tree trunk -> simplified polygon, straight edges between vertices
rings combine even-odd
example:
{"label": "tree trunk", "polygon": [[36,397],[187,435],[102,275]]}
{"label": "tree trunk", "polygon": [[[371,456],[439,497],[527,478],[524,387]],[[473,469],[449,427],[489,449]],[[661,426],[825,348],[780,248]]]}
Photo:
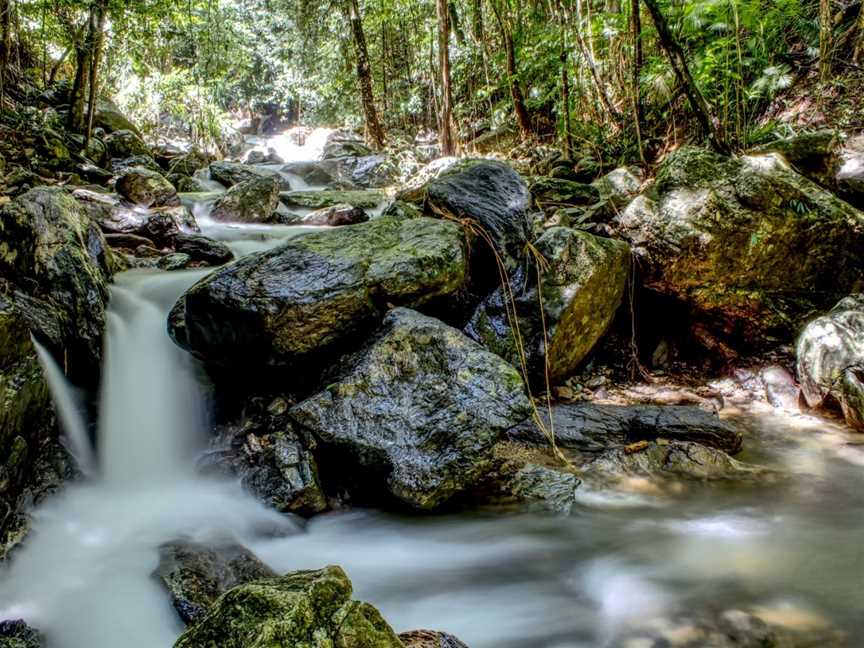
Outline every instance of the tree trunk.
{"label": "tree trunk", "polygon": [[76,45],[76,72],[69,99],[69,110],[67,118],[67,129],[73,132],[80,133],[84,131],[84,101],[90,58],[90,51],[89,44],[85,42]]}
{"label": "tree trunk", "polygon": [[600,77],[592,50],[586,43],[581,31],[582,27],[582,17],[581,0],[576,0],[577,21],[576,30],[576,35],[577,43],[584,59],[587,63],[599,96],[605,108],[614,121],[619,123],[622,121],[621,116],[613,104],[608,94],[607,89]]}
{"label": "tree trunk", "polygon": [[568,50],[566,40],[566,15],[558,0],[556,4],[559,19],[560,41],[559,61],[561,66],[561,108],[563,135],[563,154],[565,158],[571,158],[572,152],[572,140],[570,114],[570,92]]}
{"label": "tree trunk", "polygon": [[713,148],[722,154],[729,154],[730,150],[712,117],[706,100],[699,90],[688,68],[683,50],[673,36],[656,0],[644,0],[655,24],[660,42],[681,85],[701,126],[707,135]]}
{"label": "tree trunk", "polygon": [[353,34],[356,58],[356,68],[358,80],[360,86],[361,100],[367,132],[374,146],[379,149],[383,148],[385,144],[385,135],[378,116],[374,101],[373,85],[367,47],[362,22],[362,18],[357,0],[347,0],[346,10]]}
{"label": "tree trunk", "polygon": [[449,52],[450,22],[449,0],[436,0],[438,23],[438,49],[441,95],[439,140],[443,156],[453,156],[456,149],[452,125],[453,120],[452,111],[452,95]]}
{"label": "tree trunk", "polygon": [[855,65],[861,65],[864,61],[864,4],[863,2],[861,8],[859,11],[856,28],[857,31],[852,61]]}
{"label": "tree trunk", "polygon": [[92,51],[90,59],[88,108],[86,124],[85,141],[85,149],[89,146],[92,131],[97,99],[98,73],[104,39],[104,29],[107,6],[107,0],[101,0],[93,6],[96,13],[93,25],[95,32],[91,38],[92,46]]}
{"label": "tree trunk", "polygon": [[530,117],[518,79],[517,63],[514,40],[511,26],[505,23],[501,8],[497,7],[494,1],[490,0],[490,6],[496,19],[504,46],[506,70],[511,97],[518,126],[523,137],[530,137],[533,130],[531,124]]}
{"label": "tree trunk", "polygon": [[645,163],[644,149],[642,141],[642,135],[644,128],[644,108],[642,103],[640,79],[643,62],[642,32],[641,21],[641,7],[638,0],[631,0],[631,23],[633,43],[632,79],[632,98],[634,110],[634,122],[641,161]]}
{"label": "tree trunk", "polygon": [[823,83],[829,80],[831,72],[832,36],[833,30],[830,0],[820,0],[819,25],[819,32],[820,54],[819,63],[820,79]]}
{"label": "tree trunk", "polygon": [[7,72],[9,56],[10,42],[11,8],[10,0],[0,0],[0,108],[2,108],[6,90]]}

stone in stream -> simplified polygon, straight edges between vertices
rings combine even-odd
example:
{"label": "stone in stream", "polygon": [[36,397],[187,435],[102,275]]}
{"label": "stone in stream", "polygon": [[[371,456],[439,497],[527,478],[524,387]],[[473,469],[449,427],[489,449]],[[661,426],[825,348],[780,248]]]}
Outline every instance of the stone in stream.
{"label": "stone in stream", "polygon": [[281,175],[278,171],[234,162],[221,161],[210,164],[210,175],[213,179],[229,188],[239,184],[263,178],[275,179],[278,183],[281,191],[291,191],[290,182]]}
{"label": "stone in stream", "polygon": [[338,204],[331,207],[324,208],[303,216],[300,222],[305,225],[328,226],[338,226],[349,225],[368,221],[369,217],[363,209],[347,204]]}
{"label": "stone in stream", "polygon": [[294,162],[286,164],[282,167],[282,171],[299,177],[307,184],[314,187],[330,187],[338,182],[339,168],[337,163],[329,160],[323,161],[304,161]]}
{"label": "stone in stream", "polygon": [[176,189],[178,193],[205,193],[211,191],[211,187],[206,183],[198,178],[174,173],[169,173],[167,178]]}
{"label": "stone in stream", "polygon": [[439,321],[405,308],[397,308],[388,313],[381,329],[364,349],[343,360],[328,388],[293,407],[289,415],[302,429],[310,431],[320,442],[345,456],[345,471],[361,470],[364,482],[385,485],[391,494],[414,507],[424,509],[436,507],[486,474],[492,465],[492,448],[506,430],[525,419],[531,411],[522,380],[514,368],[459,332]]}
{"label": "stone in stream", "polygon": [[[623,297],[630,261],[629,248],[626,243],[602,238],[567,228],[550,228],[534,245],[547,264],[541,271],[539,290],[537,282],[536,260],[530,259],[531,267],[515,274],[506,293],[500,286],[479,305],[465,330],[467,334],[516,366],[520,364],[520,350],[511,320],[511,308],[515,306],[522,349],[532,381],[544,389],[547,372],[551,385],[558,384],[569,376],[587,356],[610,325]],[[507,293],[513,294],[512,305]]]}
{"label": "stone in stream", "polygon": [[487,274],[498,283],[500,279],[490,245],[509,271],[516,267],[517,261],[524,258],[527,244],[533,239],[529,210],[531,206],[531,195],[523,179],[508,165],[502,162],[486,160],[467,160],[455,164],[429,183],[426,189],[426,202],[428,209],[439,216],[468,221],[485,233],[483,237],[477,237],[474,244],[474,266],[485,268]]}
{"label": "stone in stream", "polygon": [[320,570],[292,572],[284,576],[256,581],[232,589],[218,599],[209,612],[187,630],[175,643],[175,648],[241,648],[289,646],[348,648],[404,648],[402,643],[377,610],[369,604],[351,600],[352,585],[342,568],[330,566]]}
{"label": "stone in stream", "polygon": [[240,545],[232,542],[210,543],[205,544],[189,541],[178,541],[162,545],[159,550],[160,560],[153,574],[170,596],[173,606],[184,623],[189,625],[203,618],[219,597],[232,588],[257,580],[275,577],[276,573],[259,560],[252,552]]}
{"label": "stone in stream", "polygon": [[537,204],[544,208],[548,205],[558,206],[563,205],[590,205],[598,202],[601,197],[600,191],[595,186],[569,180],[547,177],[536,179],[531,185],[531,192]]}
{"label": "stone in stream", "polygon": [[844,298],[828,313],[812,321],[804,328],[796,344],[797,369],[803,397],[810,408],[839,408],[848,424],[864,431],[864,294],[858,293]]}
{"label": "stone in stream", "polygon": [[174,252],[167,254],[159,259],[156,265],[159,269],[167,271],[175,271],[188,269],[196,265],[192,257],[187,254]]}
{"label": "stone in stream", "polygon": [[826,309],[851,290],[864,273],[860,260],[864,254],[864,215],[789,168],[776,156],[728,158],[706,150],[687,146],[669,154],[660,167],[652,194],[638,197],[617,219],[618,232],[630,242],[641,261],[646,288],[683,300],[697,318],[723,336],[752,347],[793,337],[810,316]]}
{"label": "stone in stream", "polygon": [[148,208],[152,207],[179,206],[180,202],[176,189],[167,179],[160,174],[148,169],[140,167],[132,167],[117,179],[116,186],[117,192],[133,204]]}
{"label": "stone in stream", "polygon": [[215,221],[247,223],[271,223],[276,221],[276,211],[279,204],[279,193],[280,189],[278,181],[270,177],[258,177],[235,184],[223,195],[217,199],[210,215]]}
{"label": "stone in stream", "polygon": [[212,158],[208,154],[196,149],[192,150],[176,157],[171,160],[169,167],[169,173],[189,177],[193,176],[195,172],[208,166]]}
{"label": "stone in stream", "polygon": [[234,254],[226,244],[201,235],[181,233],[175,237],[174,243],[176,252],[187,254],[194,260],[210,265],[218,266],[229,262],[234,259]]}
{"label": "stone in stream", "polygon": [[323,190],[321,191],[301,191],[281,192],[280,197],[281,202],[288,207],[315,209],[321,209],[346,204],[362,209],[374,209],[385,203],[387,199],[387,194],[379,190]]}
{"label": "stone in stream", "polygon": [[406,648],[468,648],[464,643],[452,635],[443,632],[423,630],[417,630],[399,634],[399,638]]}
{"label": "stone in stream", "polygon": [[407,221],[384,217],[366,223],[299,235],[274,250],[247,256],[199,281],[182,296],[171,315],[169,329],[174,340],[206,363],[224,366],[292,366],[314,355],[325,355],[341,347],[359,344],[359,338],[377,326],[390,304],[434,308],[449,306],[441,300],[457,298],[466,283],[467,264],[463,233],[457,224],[424,218]]}
{"label": "stone in stream", "polygon": [[39,187],[0,207],[0,272],[6,284],[5,292],[20,310],[36,336],[48,347],[72,380],[81,384],[95,385],[100,371],[108,296],[108,284],[117,265],[101,231],[75,199],[61,188]]}
{"label": "stone in stream", "polygon": [[105,138],[104,142],[108,152],[109,157],[113,159],[126,159],[138,156],[151,156],[150,148],[144,142],[139,135],[132,131],[124,129],[112,132]]}
{"label": "stone in stream", "polygon": [[9,620],[0,622],[0,648],[43,648],[45,644],[44,640],[40,633],[26,624],[24,620]]}

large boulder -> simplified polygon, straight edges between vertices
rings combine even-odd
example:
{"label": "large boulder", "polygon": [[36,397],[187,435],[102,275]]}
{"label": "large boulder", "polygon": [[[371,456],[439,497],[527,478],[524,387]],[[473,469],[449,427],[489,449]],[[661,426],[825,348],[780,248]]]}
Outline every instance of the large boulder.
{"label": "large boulder", "polygon": [[766,144],[756,149],[756,153],[766,153],[775,152],[779,154],[799,173],[828,189],[836,189],[836,176],[840,163],[840,152],[842,141],[837,132],[832,130],[820,130],[816,131],[801,133]]}
{"label": "large boulder", "polygon": [[222,594],[235,587],[257,580],[275,577],[276,573],[264,564],[251,552],[241,545],[231,542],[210,543],[204,544],[188,541],[176,541],[161,546],[159,563],[153,574],[171,597],[173,606],[185,624],[191,624],[203,617]]}
{"label": "large boulder", "polygon": [[306,225],[325,226],[339,226],[355,224],[368,221],[369,217],[363,209],[352,206],[348,204],[338,204],[331,207],[324,208],[303,216],[301,222]]}
{"label": "large boulder", "polygon": [[116,131],[129,131],[140,137],[141,134],[139,130],[122,112],[118,107],[111,102],[107,101],[98,101],[94,113],[94,127],[101,128],[107,133],[112,133]]}
{"label": "large boulder", "polygon": [[[523,356],[531,378],[542,386],[547,376],[552,384],[557,384],[570,375],[586,357],[611,323],[622,298],[628,274],[630,258],[628,244],[565,228],[559,227],[548,230],[534,245],[545,261],[533,260],[541,264],[539,286],[537,280],[538,272],[531,268],[519,273],[506,290],[500,287],[482,302],[466,328],[466,334],[518,367]],[[511,322],[513,306],[519,321]]]}
{"label": "large boulder", "polygon": [[753,346],[772,341],[790,339],[812,314],[823,311],[847,293],[862,276],[861,258],[864,253],[864,215],[794,171],[776,156],[730,158],[694,147],[684,147],[666,157],[658,172],[654,195],[636,198],[617,220],[618,229],[641,258],[647,287],[682,300],[691,307],[695,316],[726,337]]}
{"label": "large boulder", "polygon": [[459,162],[430,182],[426,190],[426,205],[437,215],[458,220],[464,220],[485,233],[477,241],[478,263],[491,265],[489,273],[497,277],[494,263],[491,259],[493,250],[503,260],[508,270],[515,268],[518,260],[524,258],[526,245],[532,241],[532,227],[529,212],[531,205],[531,195],[523,179],[508,165],[502,162],[486,160]]}
{"label": "large boulder", "polygon": [[586,184],[570,180],[548,177],[543,177],[535,180],[531,185],[531,192],[538,205],[544,209],[565,205],[588,205],[598,202],[601,197],[599,189],[591,184]]}
{"label": "large boulder", "polygon": [[211,217],[218,221],[252,223],[269,223],[276,221],[276,211],[279,204],[279,193],[280,189],[278,181],[270,177],[258,177],[234,185],[222,196],[217,200],[211,213]]}
{"label": "large boulder", "polygon": [[114,262],[101,231],[75,199],[60,188],[38,187],[0,208],[0,275],[12,284],[11,299],[21,310],[34,333],[51,351],[74,381],[93,385],[98,378],[102,353],[109,283],[114,267]]}
{"label": "large boulder", "polygon": [[290,191],[292,188],[289,181],[282,176],[278,171],[234,162],[221,161],[212,163],[209,168],[211,178],[229,188],[235,185],[263,178],[269,178],[277,180],[282,191]]}
{"label": "large boulder", "polygon": [[796,345],[797,365],[801,391],[808,405],[813,408],[840,408],[847,423],[859,429],[864,429],[864,294],[854,294],[840,301],[829,313],[814,320],[806,326],[799,337]]}
{"label": "large boulder", "polygon": [[283,192],[280,196],[281,201],[288,207],[315,209],[323,209],[337,205],[346,204],[362,209],[373,209],[382,205],[387,199],[386,193],[379,190],[325,190],[321,191],[301,191]]}
{"label": "large boulder", "polygon": [[211,161],[211,157],[207,154],[197,149],[193,149],[175,157],[170,161],[169,168],[170,173],[189,177],[194,175],[197,170],[206,168]]}
{"label": "large boulder", "polygon": [[170,331],[176,342],[208,364],[290,366],[307,357],[351,342],[380,322],[388,304],[416,307],[439,305],[442,299],[457,296],[465,284],[467,259],[462,232],[456,224],[430,219],[400,220],[384,217],[371,222],[296,236],[280,248],[246,257],[198,282],[180,299],[171,316]]}
{"label": "large boulder", "polygon": [[339,175],[339,164],[333,161],[300,161],[286,164],[282,168],[283,172],[296,176],[303,180],[307,185],[321,187],[327,187],[336,183]]}
{"label": "large boulder", "polygon": [[157,172],[141,167],[134,167],[124,172],[117,180],[116,185],[117,192],[133,204],[146,207],[180,206],[180,201],[176,189],[167,179]]}
{"label": "large boulder", "polygon": [[123,130],[113,131],[105,138],[104,142],[109,156],[113,159],[125,159],[138,156],[152,157],[150,149],[141,138],[141,137],[131,130]]}
{"label": "large boulder", "polygon": [[206,237],[194,234],[180,233],[175,236],[174,243],[176,252],[189,255],[192,259],[209,265],[222,265],[233,260],[234,254],[226,244]]}
{"label": "large boulder", "polygon": [[210,612],[187,630],[175,644],[175,648],[274,648],[278,646],[350,648],[403,648],[401,641],[375,608],[368,604],[351,600],[352,586],[342,568],[331,566],[321,570],[294,572],[282,577],[256,581],[232,589],[217,600]]}
{"label": "large boulder", "polygon": [[436,507],[483,476],[492,466],[492,448],[506,430],[524,420],[532,411],[520,376],[514,368],[452,328],[435,319],[401,307],[387,314],[381,329],[364,349],[344,360],[337,378],[324,390],[290,409],[291,418],[302,428],[313,433],[324,445],[342,452],[345,461],[357,464],[367,482],[378,481],[394,496],[416,508],[426,509]]}

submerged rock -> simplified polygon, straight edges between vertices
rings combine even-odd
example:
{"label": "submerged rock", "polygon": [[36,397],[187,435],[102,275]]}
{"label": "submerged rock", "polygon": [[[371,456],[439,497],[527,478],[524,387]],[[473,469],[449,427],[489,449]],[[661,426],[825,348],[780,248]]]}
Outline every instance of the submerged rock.
{"label": "submerged rock", "polygon": [[864,215],[790,169],[776,156],[729,158],[698,148],[684,147],[666,157],[657,175],[656,196],[636,199],[617,220],[619,230],[643,259],[646,287],[684,301],[717,332],[755,346],[768,341],[789,339],[813,313],[822,311],[848,292],[862,276],[861,258],[864,253]]}
{"label": "submerged rock", "polygon": [[33,331],[49,348],[74,381],[94,385],[99,374],[108,297],[108,286],[113,270],[113,258],[99,227],[93,223],[78,203],[61,188],[40,187],[32,190],[0,208],[0,275],[14,286],[10,298],[21,311]]}
{"label": "submerged rock", "polygon": [[202,618],[222,594],[235,587],[254,581],[277,576],[277,574],[258,559],[251,551],[240,545],[232,542],[205,544],[188,541],[177,541],[160,546],[160,561],[153,574],[171,596],[172,604],[184,623],[191,624]]}
{"label": "submerged rock", "polygon": [[442,322],[403,307],[387,313],[382,328],[365,349],[344,360],[336,378],[327,389],[291,408],[290,415],[299,426],[312,432],[323,444],[339,449],[363,470],[364,480],[386,482],[387,488],[396,497],[417,508],[433,508],[482,477],[492,465],[492,448],[507,429],[525,419],[531,411],[521,378],[514,368]]}
{"label": "submerged rock", "polygon": [[498,277],[489,244],[492,245],[510,271],[514,268],[517,260],[524,258],[526,246],[533,238],[529,211],[531,204],[531,195],[523,179],[509,166],[502,162],[483,160],[458,162],[428,184],[426,191],[426,204],[435,214],[460,220],[465,219],[484,231],[489,240],[478,239],[475,244],[475,250],[479,255],[478,263],[487,265],[489,274]]}
{"label": "submerged rock", "polygon": [[468,648],[464,643],[452,635],[442,632],[422,630],[417,630],[403,633],[398,636],[406,648]]}
{"label": "submerged rock", "polygon": [[118,192],[132,203],[147,208],[152,207],[179,206],[180,202],[177,192],[173,185],[160,174],[148,169],[139,167],[132,167],[117,179],[116,188]]}
{"label": "submerged rock", "polygon": [[276,211],[279,204],[279,184],[275,179],[268,177],[259,177],[238,183],[233,186],[222,196],[218,198],[211,212],[211,216],[215,221],[250,223],[270,223],[276,221]]}
{"label": "submerged rock", "polygon": [[331,226],[338,226],[349,225],[364,222],[370,219],[364,210],[353,206],[349,204],[338,204],[331,207],[325,208],[311,213],[303,217],[301,222],[306,225]]}
{"label": "submerged rock", "polygon": [[847,423],[855,428],[864,429],[864,294],[854,294],[843,299],[827,314],[814,320],[806,326],[799,337],[796,345],[797,367],[802,393],[808,405],[813,408],[837,408],[842,412]]}
{"label": "submerged rock", "polygon": [[[517,274],[506,291],[499,287],[478,307],[466,329],[467,334],[516,366],[520,364],[520,354],[524,354],[530,376],[539,385],[544,386],[547,368],[550,384],[557,384],[571,374],[585,358],[609,326],[621,302],[629,269],[629,247],[623,242],[599,238],[587,233],[559,227],[550,229],[536,242],[535,247],[545,260],[538,289],[535,269],[530,268]],[[514,305],[518,319],[518,330],[522,340],[517,340],[510,314]]]}
{"label": "submerged rock", "polygon": [[172,315],[169,329],[175,341],[205,362],[218,365],[293,365],[312,354],[322,353],[352,341],[378,324],[389,304],[417,307],[458,294],[465,284],[467,268],[463,234],[457,225],[427,218],[405,221],[382,217],[367,223],[300,235],[272,251],[250,255],[200,281],[181,298]]}
{"label": "submerged rock", "polygon": [[184,633],[175,644],[175,648],[241,648],[289,646],[348,648],[403,648],[403,644],[377,610],[368,604],[351,600],[352,586],[342,568],[331,566],[321,570],[294,572],[282,577],[261,580],[234,588],[218,599],[210,612]]}

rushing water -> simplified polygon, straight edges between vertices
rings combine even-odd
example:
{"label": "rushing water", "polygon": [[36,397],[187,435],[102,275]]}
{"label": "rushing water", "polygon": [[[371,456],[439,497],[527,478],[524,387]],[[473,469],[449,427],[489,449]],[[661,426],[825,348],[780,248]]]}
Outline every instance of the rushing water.
{"label": "rushing water", "polygon": [[[357,596],[375,604],[398,631],[428,626],[458,634],[471,648],[566,648],[621,645],[618,639],[634,628],[657,628],[685,611],[753,609],[775,624],[817,627],[827,622],[848,632],[850,647],[864,644],[864,447],[842,429],[817,420],[765,410],[741,418],[748,431],[744,459],[785,470],[793,477],[776,485],[693,486],[676,497],[645,496],[628,501],[588,497],[570,518],[473,510],[459,515],[404,517],[369,511],[330,513],[301,524],[263,508],[232,482],[206,480],[193,473],[194,455],[204,447],[207,424],[202,375],[192,359],[173,345],[166,334],[166,314],[182,292],[206,272],[130,272],[119,276],[113,289],[108,322],[106,361],[99,425],[99,469],[88,481],[70,486],[36,512],[33,531],[0,580],[0,618],[25,618],[48,634],[53,648],[169,648],[183,629],[166,596],[150,576],[158,561],[158,545],[178,538],[234,537],[279,571],[341,564],[353,579]],[[229,242],[240,255],[279,244],[302,228],[233,226],[204,221],[206,233]],[[85,430],[57,367],[48,373],[67,430]]]}

